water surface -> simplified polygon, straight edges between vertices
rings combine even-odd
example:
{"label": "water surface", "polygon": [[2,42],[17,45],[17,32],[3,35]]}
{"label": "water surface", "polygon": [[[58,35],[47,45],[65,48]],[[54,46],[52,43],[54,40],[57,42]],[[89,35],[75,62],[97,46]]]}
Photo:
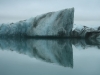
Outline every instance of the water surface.
{"label": "water surface", "polygon": [[94,39],[90,40],[82,39],[11,39],[7,38],[9,39],[0,39],[0,75],[100,75],[100,40],[96,40]]}

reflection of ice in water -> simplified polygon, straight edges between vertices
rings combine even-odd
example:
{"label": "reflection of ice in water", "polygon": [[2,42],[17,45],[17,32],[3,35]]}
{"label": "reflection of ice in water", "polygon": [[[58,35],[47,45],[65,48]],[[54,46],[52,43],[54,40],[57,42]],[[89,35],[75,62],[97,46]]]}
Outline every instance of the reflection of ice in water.
{"label": "reflection of ice in water", "polygon": [[98,39],[73,39],[72,44],[77,48],[80,50],[82,50],[93,47],[100,49],[100,40]]}
{"label": "reflection of ice in water", "polygon": [[0,50],[6,50],[15,51],[22,54],[25,54],[31,57],[34,57],[41,60],[46,62],[59,64],[59,65],[67,67],[73,67],[73,53],[72,44],[77,48],[83,50],[81,49],[85,49],[91,47],[96,47],[100,48],[99,46],[100,42],[97,42],[97,40],[87,40],[89,41],[82,39],[48,39],[50,40],[45,39],[39,40],[41,39],[19,39],[21,38],[16,39],[12,38],[12,39],[7,38],[9,39],[0,39],[0,48],[1,48]]}
{"label": "reflection of ice in water", "polygon": [[1,50],[6,50],[15,51],[19,53],[28,55],[28,56],[37,58],[38,59],[42,60],[46,62],[54,63],[58,64],[62,66],[69,67],[73,67],[73,53],[72,46],[70,40],[43,40],[27,39],[0,39],[0,46]]}

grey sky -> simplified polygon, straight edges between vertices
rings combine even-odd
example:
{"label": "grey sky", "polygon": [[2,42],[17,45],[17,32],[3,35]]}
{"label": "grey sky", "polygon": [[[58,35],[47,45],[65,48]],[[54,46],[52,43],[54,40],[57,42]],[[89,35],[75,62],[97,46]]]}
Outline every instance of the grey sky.
{"label": "grey sky", "polygon": [[75,18],[74,16],[75,22],[80,21],[100,21],[100,0],[0,0],[0,23],[6,22],[5,23],[9,22],[13,22],[13,21],[15,22],[20,20],[27,19],[31,17],[34,17],[41,14],[53,11],[63,10],[62,9],[74,7],[75,9]]}

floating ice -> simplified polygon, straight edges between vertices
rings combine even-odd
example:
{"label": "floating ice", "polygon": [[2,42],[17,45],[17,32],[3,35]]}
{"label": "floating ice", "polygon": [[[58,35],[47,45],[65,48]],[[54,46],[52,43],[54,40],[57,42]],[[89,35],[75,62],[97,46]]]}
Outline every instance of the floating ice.
{"label": "floating ice", "polygon": [[74,8],[68,8],[70,9],[65,9],[60,11],[54,12],[50,12],[36,17],[28,19],[29,20],[20,21],[16,23],[5,24],[1,24],[0,27],[0,36],[4,35],[9,36],[17,36],[15,35],[22,36],[70,36],[70,32],[72,31],[74,16]]}
{"label": "floating ice", "polygon": [[2,24],[0,26],[0,37],[5,37],[3,36],[10,37],[24,37],[29,36],[27,37],[42,36],[53,36],[68,37],[74,37],[79,38],[77,37],[84,38],[100,38],[100,26],[96,27],[92,26],[93,27],[89,26],[75,25],[73,27],[74,15],[74,8],[68,8],[70,9],[66,9],[59,11],[55,12],[51,12],[37,16],[33,18],[31,18],[27,20],[16,22],[18,23]]}
{"label": "floating ice", "polygon": [[72,32],[71,36],[72,35],[71,37],[75,37],[88,38],[100,38],[100,26],[90,26],[80,25],[76,25],[76,23],[73,27]]}

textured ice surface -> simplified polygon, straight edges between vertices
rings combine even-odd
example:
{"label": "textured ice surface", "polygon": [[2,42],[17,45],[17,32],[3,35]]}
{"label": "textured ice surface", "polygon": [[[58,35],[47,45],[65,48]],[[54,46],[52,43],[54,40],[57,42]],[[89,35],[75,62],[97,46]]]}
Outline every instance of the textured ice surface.
{"label": "textured ice surface", "polygon": [[74,8],[68,8],[70,9],[65,9],[60,11],[54,12],[50,12],[39,16],[33,17],[35,18],[30,18],[30,19],[18,22],[17,23],[3,24],[0,25],[0,36],[4,35],[9,36],[14,36],[16,35],[21,36],[25,35],[30,36],[70,36],[70,32],[72,31],[74,16]]}

